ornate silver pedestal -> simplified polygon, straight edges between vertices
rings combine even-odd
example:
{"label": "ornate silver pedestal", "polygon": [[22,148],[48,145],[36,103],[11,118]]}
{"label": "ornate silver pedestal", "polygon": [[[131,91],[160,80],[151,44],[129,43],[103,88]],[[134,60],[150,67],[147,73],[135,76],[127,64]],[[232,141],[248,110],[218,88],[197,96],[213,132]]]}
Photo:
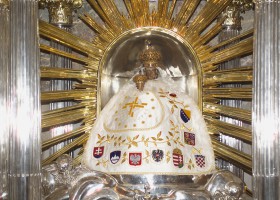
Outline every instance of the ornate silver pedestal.
{"label": "ornate silver pedestal", "polygon": [[138,200],[202,200],[211,199],[230,200],[239,199],[244,190],[244,185],[241,180],[230,172],[222,170],[214,172],[212,174],[197,176],[181,176],[159,175],[148,174],[144,175],[111,175],[96,171],[92,171],[82,166],[72,168],[71,159],[68,155],[64,155],[58,159],[56,163],[46,166],[43,170],[43,186],[45,198],[47,200],[53,199],[58,200],[70,199],[71,200],[103,200],[127,200],[131,199]]}

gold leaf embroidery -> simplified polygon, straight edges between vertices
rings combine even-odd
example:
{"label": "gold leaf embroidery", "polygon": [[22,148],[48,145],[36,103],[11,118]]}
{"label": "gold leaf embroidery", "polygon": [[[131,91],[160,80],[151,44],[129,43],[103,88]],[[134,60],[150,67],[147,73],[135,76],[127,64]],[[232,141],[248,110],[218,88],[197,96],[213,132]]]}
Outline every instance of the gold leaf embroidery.
{"label": "gold leaf embroidery", "polygon": [[135,135],[137,136],[133,137],[133,140],[137,140],[139,137],[139,135]]}
{"label": "gold leaf embroidery", "polygon": [[149,156],[149,151],[147,150],[145,150],[146,156]]}
{"label": "gold leaf embroidery", "polygon": [[170,154],[169,150],[166,154],[166,158],[168,159],[166,159],[167,163],[170,161],[171,157],[170,158]]}
{"label": "gold leaf embroidery", "polygon": [[148,147],[148,144],[149,138],[147,138],[144,143],[145,146]]}
{"label": "gold leaf embroidery", "polygon": [[174,106],[172,106],[171,111],[172,115],[174,112]]}
{"label": "gold leaf embroidery", "polygon": [[159,138],[161,135],[162,134],[161,131],[157,134],[157,138]]}
{"label": "gold leaf embroidery", "polygon": [[126,159],[127,154],[126,151],[123,155],[123,160],[122,158],[121,164],[125,162],[127,158]]}
{"label": "gold leaf embroidery", "polygon": [[108,162],[108,160],[102,159],[103,160],[98,160],[98,163],[97,161],[96,166],[103,165],[103,167],[106,167]]}
{"label": "gold leaf embroidery", "polygon": [[137,142],[133,141],[132,140],[132,145],[136,147],[138,147],[138,146]]}

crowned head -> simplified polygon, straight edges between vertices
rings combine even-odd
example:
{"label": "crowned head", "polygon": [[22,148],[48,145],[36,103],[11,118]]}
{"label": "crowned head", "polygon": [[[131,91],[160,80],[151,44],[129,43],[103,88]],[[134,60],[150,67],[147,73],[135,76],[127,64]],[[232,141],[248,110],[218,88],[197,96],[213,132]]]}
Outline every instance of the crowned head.
{"label": "crowned head", "polygon": [[145,42],[145,46],[144,50],[140,53],[139,58],[142,63],[144,68],[145,68],[146,74],[148,77],[148,79],[153,79],[157,78],[158,74],[157,71],[157,67],[160,67],[162,59],[162,55],[161,55],[160,51],[156,50],[151,44],[151,42],[150,40],[146,40]]}
{"label": "crowned head", "polygon": [[148,68],[149,67],[159,67],[160,64],[162,59],[162,55],[161,55],[160,51],[156,50],[152,45],[150,40],[146,40],[145,43],[145,47],[143,51],[141,52],[139,57],[141,62],[143,63],[144,67]]}

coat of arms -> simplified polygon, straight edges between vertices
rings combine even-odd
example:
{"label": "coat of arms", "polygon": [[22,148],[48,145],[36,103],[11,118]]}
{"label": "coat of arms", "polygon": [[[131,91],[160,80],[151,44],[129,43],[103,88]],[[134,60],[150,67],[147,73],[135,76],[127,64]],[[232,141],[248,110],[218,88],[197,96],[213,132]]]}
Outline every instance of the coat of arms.
{"label": "coat of arms", "polygon": [[162,161],[163,157],[164,157],[164,153],[163,150],[157,149],[155,150],[153,150],[152,153],[152,157],[155,162],[159,162]]}
{"label": "coat of arms", "polygon": [[182,109],[180,111],[180,116],[183,122],[186,123],[191,119],[191,111],[190,110]]}
{"label": "coat of arms", "polygon": [[184,132],[184,140],[185,144],[186,144],[190,145],[195,146],[195,134],[187,132]]}
{"label": "coat of arms", "polygon": [[121,155],[121,151],[114,151],[110,153],[110,160],[112,164],[116,164],[120,159]]}
{"label": "coat of arms", "polygon": [[93,155],[95,158],[99,158],[103,156],[104,150],[104,146],[100,147],[94,147],[93,151]]}
{"label": "coat of arms", "polygon": [[205,167],[205,156],[201,155],[195,155],[195,158],[197,166],[201,167],[201,168]]}
{"label": "coat of arms", "polygon": [[129,164],[134,166],[138,166],[142,164],[142,153],[129,153]]}
{"label": "coat of arms", "polygon": [[184,164],[182,152],[180,149],[177,148],[173,150],[173,162],[174,166],[181,168],[185,165]]}

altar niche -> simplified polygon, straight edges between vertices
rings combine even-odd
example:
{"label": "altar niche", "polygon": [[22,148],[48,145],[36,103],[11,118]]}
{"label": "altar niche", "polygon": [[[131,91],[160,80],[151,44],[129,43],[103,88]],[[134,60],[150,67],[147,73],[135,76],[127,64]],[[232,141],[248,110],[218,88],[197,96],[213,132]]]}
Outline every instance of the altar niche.
{"label": "altar niche", "polygon": [[172,78],[183,90],[186,93],[197,103],[200,108],[202,103],[201,74],[200,63],[196,54],[189,43],[176,33],[167,29],[156,27],[143,27],[128,31],[122,34],[113,42],[107,48],[101,60],[99,68],[98,99],[99,104],[98,107],[98,112],[104,107],[114,94],[118,92],[120,88],[138,72],[141,66],[141,62],[139,60],[139,54],[144,47],[146,39],[152,41],[154,47],[160,51],[162,55],[161,75]]}

